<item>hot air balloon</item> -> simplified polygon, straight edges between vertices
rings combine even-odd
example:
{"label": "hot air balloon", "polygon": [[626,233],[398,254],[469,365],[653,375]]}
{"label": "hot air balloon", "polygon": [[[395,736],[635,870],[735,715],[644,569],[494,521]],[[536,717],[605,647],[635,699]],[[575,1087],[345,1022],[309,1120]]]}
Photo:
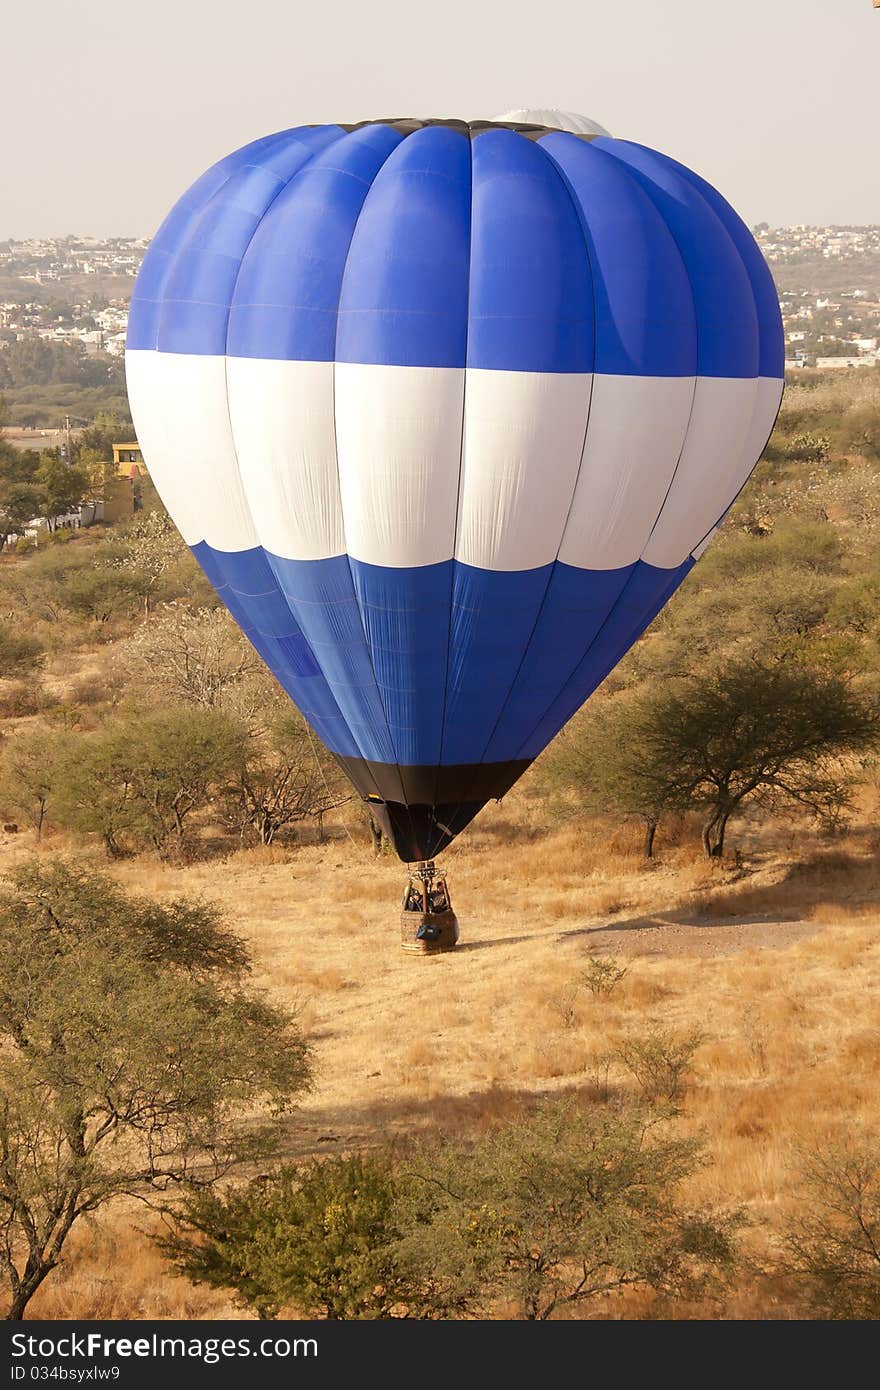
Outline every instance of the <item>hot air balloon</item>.
{"label": "hot air balloon", "polygon": [[[393,119],[298,127],[262,138],[213,165],[174,206],[147,251],[132,297],[126,355],[129,397],[146,463],[167,508],[223,602],[324,744],[335,755],[406,863],[428,864],[411,882],[431,886],[431,862],[490,800],[502,797],[629,649],[685,578],[753,469],[775,421],[783,388],[783,334],[773,279],[748,228],[714,188],[674,160],[576,115],[520,110],[491,121]],[[427,887],[419,905],[431,917]]]}

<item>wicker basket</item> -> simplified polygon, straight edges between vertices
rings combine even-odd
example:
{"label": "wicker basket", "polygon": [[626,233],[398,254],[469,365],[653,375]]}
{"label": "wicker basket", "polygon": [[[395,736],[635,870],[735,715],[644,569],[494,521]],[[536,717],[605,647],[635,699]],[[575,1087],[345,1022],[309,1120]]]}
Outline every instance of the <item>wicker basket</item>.
{"label": "wicker basket", "polygon": [[[413,954],[431,955],[450,951],[454,949],[459,938],[459,930],[456,914],[450,909],[436,913],[426,913],[414,911],[401,911],[401,943],[404,950]],[[418,933],[425,929],[430,933],[429,937],[419,937]]]}

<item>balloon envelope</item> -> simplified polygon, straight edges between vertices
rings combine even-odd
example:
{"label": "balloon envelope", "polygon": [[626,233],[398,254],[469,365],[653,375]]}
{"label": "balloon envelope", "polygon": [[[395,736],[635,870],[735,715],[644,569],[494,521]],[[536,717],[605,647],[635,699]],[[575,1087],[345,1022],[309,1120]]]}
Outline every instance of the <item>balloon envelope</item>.
{"label": "balloon envelope", "polygon": [[772,428],[782,394],[784,338],[773,280],[749,231],[713,187],[663,154],[609,136],[585,118],[518,111],[500,122],[388,121],[294,128],[259,140],[214,165],[176,204],[147,251],[132,298],[127,347],[128,386],[136,432],[160,495],[224,603],[409,861],[434,856],[492,799],[502,796],[628,650],[684,578],[749,475]]}

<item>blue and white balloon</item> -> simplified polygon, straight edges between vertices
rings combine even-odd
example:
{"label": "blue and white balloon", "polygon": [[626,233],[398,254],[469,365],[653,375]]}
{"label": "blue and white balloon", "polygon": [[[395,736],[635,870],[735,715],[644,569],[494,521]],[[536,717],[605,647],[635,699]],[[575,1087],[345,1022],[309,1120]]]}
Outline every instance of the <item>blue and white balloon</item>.
{"label": "blue and white balloon", "polygon": [[715,189],[680,164],[639,144],[614,139],[586,117],[519,111],[493,122],[391,120],[296,128],[258,140],[210,168],[176,204],[148,249],[131,302],[126,371],[134,422],[148,467],[175,522],[231,613],[410,862],[436,855],[491,798],[501,797],[620,660],[686,576],[754,467],[775,420],[783,387],[783,335],[774,282],[749,230]]}

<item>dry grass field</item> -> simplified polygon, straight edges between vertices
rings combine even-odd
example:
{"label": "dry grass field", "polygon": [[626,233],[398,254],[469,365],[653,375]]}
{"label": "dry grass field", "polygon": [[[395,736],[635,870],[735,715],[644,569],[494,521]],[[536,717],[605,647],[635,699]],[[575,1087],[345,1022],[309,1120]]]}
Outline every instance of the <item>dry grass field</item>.
{"label": "dry grass field", "polygon": [[[218,903],[252,947],[257,983],[273,998],[296,1007],[316,1046],[316,1087],[289,1122],[290,1155],[352,1151],[416,1130],[479,1125],[507,1112],[519,1100],[557,1090],[631,1087],[636,1083],[605,1056],[619,1041],[658,1026],[703,1034],[679,1124],[706,1137],[710,1162],[692,1182],[691,1196],[744,1208],[750,1222],[743,1244],[758,1264],[771,1260],[779,1224],[794,1200],[793,1164],[799,1144],[880,1123],[880,880],[870,806],[843,837],[814,841],[784,824],[736,827],[733,860],[714,868],[698,857],[689,826],[665,837],[654,866],[639,858],[637,833],[581,822],[550,829],[525,783],[502,807],[490,807],[445,859],[463,938],[456,953],[431,959],[403,955],[399,945],[400,865],[392,858],[370,859],[361,825],[351,816],[354,844],[338,823],[326,843],[243,851],[178,868],[144,857],[110,867],[123,885],[156,896],[199,895]],[[31,1317],[214,1317],[236,1315],[231,1301],[172,1276],[143,1233],[152,1219],[140,1209],[119,1206],[73,1237],[64,1264],[45,1284],[28,1311]],[[729,1318],[797,1316],[784,1284],[755,1274],[743,1276],[722,1313]],[[590,953],[627,958],[627,975],[609,999],[594,999],[580,979]],[[32,853],[64,854],[68,842],[56,834],[37,849],[26,833],[0,839],[0,870]],[[645,1299],[628,1303],[628,1316],[716,1316],[702,1309],[656,1310]]]}

